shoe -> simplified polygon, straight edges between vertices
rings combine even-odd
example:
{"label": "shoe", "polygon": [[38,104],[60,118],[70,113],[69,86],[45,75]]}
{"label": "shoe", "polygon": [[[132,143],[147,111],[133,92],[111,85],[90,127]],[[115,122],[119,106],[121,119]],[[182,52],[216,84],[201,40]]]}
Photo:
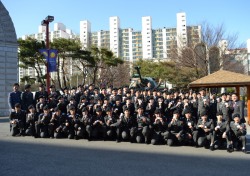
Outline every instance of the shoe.
{"label": "shoe", "polygon": [[122,141],[120,139],[116,139],[116,142],[119,143]]}
{"label": "shoe", "polygon": [[214,145],[210,146],[210,151],[213,151],[214,150],[214,146],[212,146]]}
{"label": "shoe", "polygon": [[242,150],[243,153],[247,153],[246,149],[245,148],[243,149]]}
{"label": "shoe", "polygon": [[231,153],[232,151],[233,153],[233,146],[231,145],[230,144],[227,148],[227,152]]}
{"label": "shoe", "polygon": [[79,137],[77,136],[74,137],[75,140],[79,140]]}

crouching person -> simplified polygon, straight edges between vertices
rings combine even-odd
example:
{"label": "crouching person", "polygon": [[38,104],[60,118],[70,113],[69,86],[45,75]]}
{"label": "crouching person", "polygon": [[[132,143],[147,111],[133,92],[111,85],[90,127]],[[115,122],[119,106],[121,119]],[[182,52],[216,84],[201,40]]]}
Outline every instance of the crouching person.
{"label": "crouching person", "polygon": [[136,120],[130,113],[130,109],[128,108],[124,108],[124,113],[125,114],[121,113],[119,121],[119,125],[117,127],[117,142],[120,142],[121,140],[126,141],[126,140],[130,140],[130,142],[134,142],[136,131],[137,125]]}
{"label": "crouching person", "polygon": [[201,118],[198,120],[196,128],[197,128],[197,131],[194,132],[194,142],[195,142],[197,147],[206,147],[210,145],[210,149],[213,150],[213,143],[210,142],[213,141],[214,141],[213,131],[214,129],[214,124],[212,119],[208,119],[206,112],[202,112],[201,114]]}
{"label": "crouching person", "polygon": [[165,120],[162,116],[161,111],[158,109],[156,109],[154,113],[154,121],[152,125],[152,135],[151,144],[155,145],[158,144],[162,143],[163,142],[162,133],[166,131],[167,128]]}
{"label": "crouching person", "polygon": [[233,120],[230,124],[230,128],[228,130],[228,151],[231,152],[234,147],[236,150],[240,150],[241,147],[242,152],[246,153],[246,135],[247,133],[246,126],[245,124],[241,122],[240,115],[238,114],[234,114],[233,116]]}
{"label": "crouching person", "polygon": [[10,121],[10,127],[11,135],[14,136],[19,136],[23,135],[24,137],[25,133],[25,129],[26,115],[25,111],[21,110],[21,105],[20,103],[16,103],[14,107],[14,111],[12,112],[11,113],[9,117]]}
{"label": "crouching person", "polygon": [[211,144],[214,144],[211,147],[211,149],[215,149],[222,148],[226,137],[227,122],[223,119],[223,113],[218,111],[216,115],[217,119],[214,123],[214,127],[213,136],[214,141],[212,140],[211,139]]}
{"label": "crouching person", "polygon": [[172,119],[170,123],[168,125],[168,131],[164,133],[164,138],[167,143],[167,145],[171,146],[176,145],[180,145],[183,139],[183,122],[180,118],[180,114],[178,110],[174,110]]}
{"label": "crouching person", "polygon": [[69,109],[70,115],[69,113],[68,120],[68,125],[67,123],[68,129],[68,138],[70,139],[74,139],[78,140],[78,139],[83,137],[83,126],[82,124],[80,115],[76,113],[76,109],[75,106],[70,106]]}
{"label": "crouching person", "polygon": [[26,118],[26,122],[27,128],[25,132],[25,134],[29,136],[33,136],[35,137],[37,136],[35,128],[35,124],[38,123],[38,113],[36,111],[35,107],[32,105],[31,104],[28,108],[29,113],[27,114]]}
{"label": "crouching person", "polygon": [[89,140],[87,141],[91,141],[92,140],[91,136],[92,138],[92,134],[91,119],[92,117],[87,108],[88,107],[83,107],[82,110],[82,117],[81,121],[83,125],[83,136]]}
{"label": "crouching person", "polygon": [[106,110],[106,114],[107,114],[104,118],[106,127],[107,135],[107,136],[110,140],[114,140],[116,137],[116,131],[118,123],[116,118],[112,115],[112,111],[111,108],[107,107]]}
{"label": "crouching person", "polygon": [[192,114],[190,109],[185,109],[183,113],[185,116],[183,129],[184,133],[184,142],[186,145],[190,145],[193,146],[194,144],[194,134],[196,130],[196,118],[191,116],[193,115]]}
{"label": "crouching person", "polygon": [[97,139],[99,138],[100,140],[100,138],[104,140],[106,140],[107,135],[105,122],[104,119],[102,109],[99,107],[97,107],[96,110],[96,115],[93,115],[92,120],[91,118],[91,122],[92,132],[93,138]]}
{"label": "crouching person", "polygon": [[50,111],[48,106],[45,106],[43,109],[43,113],[39,115],[38,119],[38,123],[35,124],[36,131],[37,135],[37,137],[45,138],[49,137],[49,134],[48,129],[51,117]]}
{"label": "crouching person", "polygon": [[54,108],[54,115],[53,113],[52,118],[57,119],[52,121],[55,121],[54,124],[51,124],[51,130],[55,130],[51,132],[55,133],[54,134],[54,138],[62,138],[66,137],[67,133],[66,121],[67,117],[64,113],[63,115],[61,111],[58,107]]}
{"label": "crouching person", "polygon": [[150,124],[150,120],[148,116],[143,112],[144,110],[142,106],[139,106],[137,112],[137,117],[136,115],[137,123],[136,142],[138,143],[142,143],[143,141],[147,144],[151,143],[150,142],[150,138],[149,140],[150,134],[150,130],[149,126]]}

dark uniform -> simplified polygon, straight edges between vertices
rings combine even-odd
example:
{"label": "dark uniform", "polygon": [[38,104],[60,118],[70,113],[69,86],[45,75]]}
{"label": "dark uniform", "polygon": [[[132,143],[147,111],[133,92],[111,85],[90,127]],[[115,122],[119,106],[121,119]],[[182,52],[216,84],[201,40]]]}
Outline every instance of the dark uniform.
{"label": "dark uniform", "polygon": [[92,132],[91,121],[92,117],[87,108],[85,107],[83,107],[82,110],[82,117],[81,121],[83,125],[83,136],[86,136],[89,141],[91,141],[92,136]]}
{"label": "dark uniform", "polygon": [[67,136],[68,134],[67,128],[66,125],[67,116],[66,114],[62,114],[59,108],[55,108],[54,110],[54,114],[53,115],[56,120],[55,122],[57,122],[53,125],[54,133],[54,137],[57,138],[62,138]]}
{"label": "dark uniform", "polygon": [[150,123],[150,119],[147,115],[143,113],[143,109],[144,108],[140,107],[138,109],[138,114],[136,116],[137,124],[136,141],[138,143],[142,143],[144,139],[145,143],[149,144],[150,142],[150,138],[149,140],[150,134],[150,127],[149,129]]}
{"label": "dark uniform", "polygon": [[112,140],[116,137],[116,132],[118,124],[117,120],[113,115],[112,117],[112,113],[111,109],[108,108],[106,111],[107,115],[104,117],[105,125],[106,125],[107,137]]}
{"label": "dark uniform", "polygon": [[183,112],[185,116],[184,122],[183,120],[184,123],[183,128],[184,137],[183,135],[184,139],[184,142],[189,145],[194,145],[194,134],[196,130],[196,120],[192,115],[192,113],[190,109],[187,109]]}
{"label": "dark uniform", "polygon": [[117,135],[118,141],[122,139],[123,140],[128,140],[128,139],[132,142],[134,141],[136,132],[137,124],[136,120],[130,113],[129,109],[127,108],[124,109],[124,114],[121,114],[119,121],[120,122],[117,128]]}
{"label": "dark uniform", "polygon": [[38,121],[38,115],[39,115],[36,111],[34,107],[34,105],[33,107],[32,105],[28,107],[29,111],[29,112],[26,117],[26,129],[25,134],[29,136],[33,136],[35,137],[37,136],[35,128],[35,125]]}
{"label": "dark uniform", "polygon": [[180,119],[179,114],[180,116],[179,110],[175,110],[173,113],[173,117],[171,121],[168,125],[168,130],[163,134],[164,136],[165,141],[167,141],[167,143],[169,146],[173,146],[175,144],[181,144],[181,143],[183,139],[183,121]]}
{"label": "dark uniform", "polygon": [[166,125],[165,118],[161,116],[161,111],[160,109],[156,109],[154,113],[154,118],[153,122],[151,126],[152,126],[152,131],[151,129],[152,134],[151,143],[152,144],[154,145],[159,144],[162,142],[163,142],[162,133],[166,131],[167,129],[167,123]]}
{"label": "dark uniform", "polygon": [[92,117],[91,120],[92,134],[89,135],[93,136],[95,139],[99,138],[103,138],[101,139],[106,140],[107,133],[106,132],[106,127],[103,115],[102,110],[99,106],[96,110],[96,112],[97,114]]}
{"label": "dark uniform", "polygon": [[208,145],[206,144],[210,144],[211,146],[211,141],[214,141],[213,136],[214,124],[212,119],[207,119],[207,115],[206,112],[203,111],[201,114],[201,118],[198,120],[196,128],[198,130],[194,132],[194,136],[193,137],[196,144],[196,146],[201,146],[199,147],[206,146]]}
{"label": "dark uniform", "polygon": [[11,135],[13,136],[20,135],[24,135],[25,131],[26,119],[26,112],[22,110],[21,109],[21,105],[20,103],[16,103],[15,106],[15,111],[11,113],[9,117],[10,123],[10,127]]}
{"label": "dark uniform", "polygon": [[72,105],[69,109],[70,111],[70,115],[69,113],[68,117],[66,121],[69,123],[66,123],[66,125],[68,128],[68,137],[69,139],[73,139],[73,138],[77,140],[78,139],[83,137],[83,126],[81,120],[81,118],[79,114],[76,114],[76,108],[73,106]]}
{"label": "dark uniform", "polygon": [[240,121],[240,115],[238,114],[234,114],[233,116],[234,122],[233,120],[230,124],[230,132],[228,134],[228,141],[228,146],[231,145],[231,142],[233,143],[233,147],[237,149],[237,150],[241,147],[243,152],[244,152],[247,150],[245,149],[246,145],[246,133],[247,135],[246,125]]}
{"label": "dark uniform", "polygon": [[213,130],[214,141],[211,141],[211,144],[212,142],[214,148],[217,149],[223,147],[224,137],[226,133],[228,122],[226,122],[223,118],[223,113],[221,112],[216,113],[217,119],[214,123],[214,132]]}
{"label": "dark uniform", "polygon": [[39,123],[35,124],[36,132],[38,136],[36,137],[40,137],[45,138],[49,137],[49,132],[48,130],[51,117],[51,113],[50,115],[48,106],[43,107],[44,113],[40,114],[38,118],[38,122]]}
{"label": "dark uniform", "polygon": [[22,109],[26,111],[27,112],[28,112],[28,108],[30,105],[34,105],[34,102],[33,93],[30,91],[31,85],[25,85],[25,91],[22,93],[21,98]]}

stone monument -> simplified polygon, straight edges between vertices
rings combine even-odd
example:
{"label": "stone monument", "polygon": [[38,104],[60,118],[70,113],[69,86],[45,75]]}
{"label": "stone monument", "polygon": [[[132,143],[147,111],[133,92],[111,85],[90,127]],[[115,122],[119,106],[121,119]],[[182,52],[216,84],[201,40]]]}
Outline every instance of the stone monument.
{"label": "stone monument", "polygon": [[11,18],[8,11],[6,9],[3,4],[0,0],[0,117],[9,115],[8,95],[12,90],[12,84],[18,81],[18,49],[17,38],[14,26]]}

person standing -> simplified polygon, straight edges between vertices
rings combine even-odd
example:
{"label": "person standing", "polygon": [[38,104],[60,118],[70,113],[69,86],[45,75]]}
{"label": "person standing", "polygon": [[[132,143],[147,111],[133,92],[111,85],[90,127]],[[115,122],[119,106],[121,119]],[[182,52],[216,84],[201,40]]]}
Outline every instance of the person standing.
{"label": "person standing", "polygon": [[32,92],[31,91],[31,86],[32,85],[28,84],[26,85],[25,86],[25,91],[22,93],[21,97],[21,101],[22,109],[26,111],[27,113],[28,111],[28,107],[31,105],[35,106],[34,105],[34,97]]}
{"label": "person standing", "polygon": [[240,119],[241,123],[245,123],[246,121],[245,122],[244,111],[244,106],[242,101],[238,99],[238,97],[236,93],[234,93],[231,95],[232,101],[230,101],[230,108],[232,113],[234,113],[231,115],[238,114],[240,115]]}
{"label": "person standing", "polygon": [[13,86],[13,90],[9,95],[8,99],[9,107],[10,107],[12,112],[16,111],[15,110],[15,104],[17,103],[21,103],[21,96],[22,92],[20,91],[19,90],[19,85],[18,83],[14,83]]}

